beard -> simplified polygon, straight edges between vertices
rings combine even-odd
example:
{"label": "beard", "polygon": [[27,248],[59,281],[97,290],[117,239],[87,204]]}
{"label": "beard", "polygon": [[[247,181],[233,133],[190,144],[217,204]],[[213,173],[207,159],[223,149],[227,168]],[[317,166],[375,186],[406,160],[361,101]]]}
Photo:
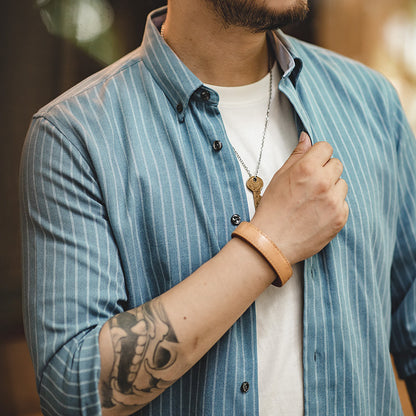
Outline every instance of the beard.
{"label": "beard", "polygon": [[309,10],[308,5],[308,0],[296,0],[296,4],[282,11],[277,11],[267,7],[264,0],[263,4],[257,4],[259,0],[204,0],[210,3],[218,16],[222,19],[224,27],[227,28],[231,26],[244,27],[255,33],[265,32],[269,30],[275,30],[292,23],[300,22],[304,20]]}

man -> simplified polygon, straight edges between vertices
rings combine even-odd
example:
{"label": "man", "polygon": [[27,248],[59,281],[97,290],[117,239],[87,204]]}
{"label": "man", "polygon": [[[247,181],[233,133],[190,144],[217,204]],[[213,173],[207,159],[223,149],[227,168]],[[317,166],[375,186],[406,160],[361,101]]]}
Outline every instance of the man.
{"label": "man", "polygon": [[173,0],[149,17],[141,48],[85,81],[36,113],[23,152],[22,175],[26,332],[36,370],[42,407],[45,414],[162,415],[397,415],[402,414],[389,356],[389,341],[401,376],[409,379],[416,374],[416,272],[416,144],[393,89],[380,75],[327,51],[290,39],[274,29],[305,16],[307,5],[303,0]]}

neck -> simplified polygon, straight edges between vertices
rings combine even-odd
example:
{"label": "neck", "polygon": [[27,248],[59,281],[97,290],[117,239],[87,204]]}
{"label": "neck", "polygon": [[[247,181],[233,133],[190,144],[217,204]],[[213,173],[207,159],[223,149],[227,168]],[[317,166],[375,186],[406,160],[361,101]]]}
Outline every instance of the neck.
{"label": "neck", "polygon": [[164,26],[164,39],[186,66],[203,82],[220,86],[237,86],[252,83],[264,77],[268,73],[269,63],[266,33],[253,33],[242,27],[224,27],[221,20],[208,6],[206,0],[176,0],[169,4],[167,16]]}

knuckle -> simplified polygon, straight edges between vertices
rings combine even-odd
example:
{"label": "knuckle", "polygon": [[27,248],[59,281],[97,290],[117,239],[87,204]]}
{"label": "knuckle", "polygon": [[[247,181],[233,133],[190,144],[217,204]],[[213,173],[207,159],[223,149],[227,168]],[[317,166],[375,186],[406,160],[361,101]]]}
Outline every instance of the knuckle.
{"label": "knuckle", "polygon": [[334,227],[335,227],[337,231],[341,230],[344,226],[346,222],[345,214],[341,213],[343,214],[338,215],[335,219],[334,223]]}
{"label": "knuckle", "polygon": [[339,178],[336,183],[336,187],[340,189],[340,191],[341,191],[346,194],[348,190],[348,185],[346,181],[344,180],[345,179]]}
{"label": "knuckle", "polygon": [[318,179],[317,180],[315,186],[316,192],[319,194],[324,194],[328,192],[331,186],[331,182],[330,178],[326,177],[322,177]]}
{"label": "knuckle", "polygon": [[339,183],[344,187],[348,188],[348,184],[347,183],[343,178],[339,178]]}
{"label": "knuckle", "polygon": [[335,163],[337,169],[343,171],[343,164],[339,159],[335,158],[333,158],[333,163]]}
{"label": "knuckle", "polygon": [[331,153],[333,153],[333,149],[332,144],[331,146],[328,142],[324,142],[326,150]]}
{"label": "knuckle", "polygon": [[342,229],[346,223],[348,218],[349,209],[347,204],[345,203],[343,204],[342,204],[334,218],[334,225],[335,227],[338,231]]}
{"label": "knuckle", "polygon": [[325,152],[331,153],[333,152],[333,148],[329,143],[324,141],[320,141],[315,144],[315,146],[319,147],[322,151],[327,151]]}
{"label": "knuckle", "polygon": [[327,205],[330,211],[335,215],[337,215],[339,208],[339,202],[335,195],[330,195],[327,200]]}
{"label": "knuckle", "polygon": [[339,185],[343,191],[345,195],[348,193],[349,186],[348,185],[348,184],[344,179],[340,178],[339,181]]}
{"label": "knuckle", "polygon": [[349,211],[350,211],[348,203],[345,200],[344,203],[344,208],[345,222],[347,222],[349,215]]}
{"label": "knuckle", "polygon": [[347,194],[349,189],[348,183],[344,180],[343,179],[343,183],[345,188],[345,194]]}
{"label": "knuckle", "polygon": [[302,178],[312,176],[314,172],[313,166],[310,164],[303,160],[301,160],[297,165],[297,174]]}

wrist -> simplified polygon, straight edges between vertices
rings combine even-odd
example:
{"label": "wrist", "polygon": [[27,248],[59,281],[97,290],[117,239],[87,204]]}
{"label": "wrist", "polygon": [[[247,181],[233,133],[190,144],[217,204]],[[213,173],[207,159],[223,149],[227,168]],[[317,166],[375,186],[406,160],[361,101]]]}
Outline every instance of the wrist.
{"label": "wrist", "polygon": [[261,291],[268,287],[276,278],[276,274],[262,254],[260,253],[240,238],[231,238],[231,239],[224,249],[229,261],[236,266],[235,271],[238,274],[240,283],[246,286],[250,284],[249,282],[254,282],[258,283],[262,286]]}
{"label": "wrist", "polygon": [[293,273],[291,265],[288,260],[266,233],[265,233],[253,224],[248,222],[243,222],[236,228],[232,234],[232,237],[235,237],[243,241],[264,258],[264,259],[269,265],[275,273],[276,277],[273,283],[276,286],[283,286],[289,279]]}

